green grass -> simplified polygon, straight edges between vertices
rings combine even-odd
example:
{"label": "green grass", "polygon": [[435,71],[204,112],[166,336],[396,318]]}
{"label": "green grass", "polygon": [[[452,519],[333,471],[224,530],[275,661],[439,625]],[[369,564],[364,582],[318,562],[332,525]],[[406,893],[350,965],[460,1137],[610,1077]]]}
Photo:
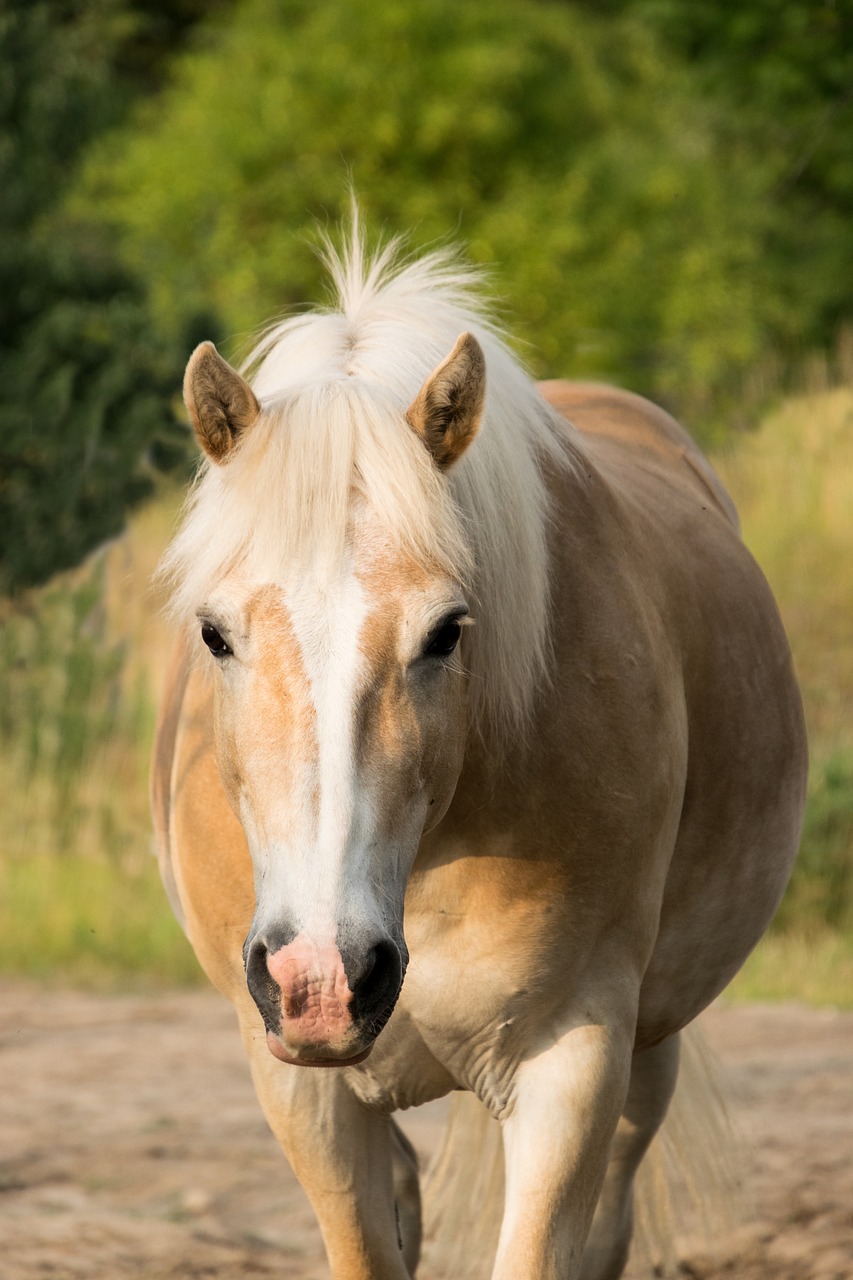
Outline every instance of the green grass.
{"label": "green grass", "polygon": [[853,1010],[853,937],[819,925],[808,932],[798,931],[770,932],[759,944],[725,993],[724,1000],[740,1003],[757,1001],[768,1002],[796,1000],[819,1006]]}
{"label": "green grass", "polygon": [[819,925],[853,940],[853,753],[849,749],[837,751],[822,759],[813,760],[810,775],[808,800],[800,851],[790,885],[773,924],[773,931],[796,933],[804,927],[814,928]]}
{"label": "green grass", "polygon": [[0,785],[0,973],[88,987],[164,986],[204,981],[192,952],[172,915],[158,877],[148,803],[147,777],[159,687],[173,644],[148,583],[172,522],[176,499],[169,496],[135,517],[127,534],[80,568],[30,597],[0,630]]}
{"label": "green grass", "polygon": [[134,872],[101,860],[73,856],[35,855],[27,859],[7,859],[0,863],[0,973],[39,979],[74,987],[117,989],[183,986],[205,981],[191,948],[169,910],[153,856]]}

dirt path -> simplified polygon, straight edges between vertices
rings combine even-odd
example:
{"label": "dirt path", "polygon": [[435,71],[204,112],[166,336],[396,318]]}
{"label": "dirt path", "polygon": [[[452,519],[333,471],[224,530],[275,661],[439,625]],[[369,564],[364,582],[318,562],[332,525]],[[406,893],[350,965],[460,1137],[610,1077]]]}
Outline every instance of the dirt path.
{"label": "dirt path", "polygon": [[[182,993],[153,998],[84,995],[0,984],[0,1273],[1,1280],[158,1280],[196,1278],[274,1277],[278,1280],[317,1280],[328,1275],[312,1213],[259,1115],[230,1009],[213,993]],[[853,1015],[784,1008],[714,1008],[704,1019],[707,1036],[720,1061],[734,1119],[749,1144],[754,1212],[746,1225],[725,1242],[715,1264],[691,1255],[682,1262],[682,1273],[697,1280],[851,1280],[853,1276]],[[412,1115],[408,1128],[424,1153],[434,1149],[441,1127],[441,1104]]]}

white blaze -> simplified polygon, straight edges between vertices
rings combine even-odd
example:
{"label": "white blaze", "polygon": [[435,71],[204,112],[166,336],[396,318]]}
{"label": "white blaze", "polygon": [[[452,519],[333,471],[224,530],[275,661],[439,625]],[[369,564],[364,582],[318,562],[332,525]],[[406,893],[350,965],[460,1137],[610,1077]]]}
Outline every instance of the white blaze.
{"label": "white blaze", "polygon": [[342,910],[381,924],[381,916],[368,882],[361,844],[370,837],[366,797],[357,777],[355,715],[365,667],[359,641],[369,605],[363,587],[351,569],[330,580],[287,586],[285,600],[302,656],[316,718],[316,762],[300,791],[304,811],[294,823],[295,814],[283,815],[299,846],[274,844],[266,853],[260,887],[265,901],[258,906],[275,917],[283,907],[295,927],[321,940],[334,940]]}

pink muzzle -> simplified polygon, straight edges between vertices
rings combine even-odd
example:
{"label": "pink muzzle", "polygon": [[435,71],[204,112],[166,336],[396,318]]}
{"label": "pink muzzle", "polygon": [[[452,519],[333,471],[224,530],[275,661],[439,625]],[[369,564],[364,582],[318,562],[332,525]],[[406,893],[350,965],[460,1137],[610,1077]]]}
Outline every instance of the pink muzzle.
{"label": "pink muzzle", "polygon": [[[271,1052],[283,1061],[320,1064],[347,1060],[346,1051],[356,1037],[352,1009],[353,993],[350,988],[340,950],[333,944],[319,945],[301,933],[294,941],[265,957],[268,972],[281,991],[281,1040],[269,1032],[267,1039]],[[328,1055],[318,1055],[317,1050],[328,1050]],[[358,1061],[367,1054],[357,1054]]]}

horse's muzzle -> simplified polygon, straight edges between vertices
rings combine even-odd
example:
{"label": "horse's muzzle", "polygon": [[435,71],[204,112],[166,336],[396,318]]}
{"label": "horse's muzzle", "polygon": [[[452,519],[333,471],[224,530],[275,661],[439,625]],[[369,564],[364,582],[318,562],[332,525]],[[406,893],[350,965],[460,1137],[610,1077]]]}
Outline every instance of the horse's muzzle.
{"label": "horse's muzzle", "polygon": [[321,943],[303,933],[272,950],[264,936],[257,936],[246,944],[247,984],[264,1020],[270,1051],[282,1061],[307,1066],[353,1065],[363,1060],[393,1010],[402,984],[404,963],[400,948],[388,936],[364,942]]}

